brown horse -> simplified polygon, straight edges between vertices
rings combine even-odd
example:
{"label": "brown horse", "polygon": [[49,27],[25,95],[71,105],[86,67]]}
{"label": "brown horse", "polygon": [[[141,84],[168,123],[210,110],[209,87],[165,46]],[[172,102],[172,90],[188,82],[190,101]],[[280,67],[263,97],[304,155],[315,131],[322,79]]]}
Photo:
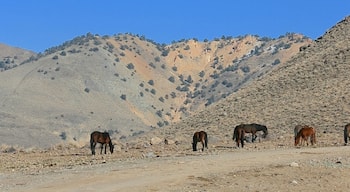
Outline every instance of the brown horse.
{"label": "brown horse", "polygon": [[107,153],[106,149],[108,143],[110,150],[111,154],[113,153],[114,145],[113,145],[110,137],[108,132],[103,132],[95,131],[91,133],[90,142],[90,144],[92,155],[95,155],[95,148],[97,143],[100,143],[101,145],[101,150],[100,154],[102,154],[103,147],[105,144],[105,154]]}
{"label": "brown horse", "polygon": [[296,139],[297,135],[299,132],[304,126],[305,125],[296,125],[294,129],[294,139]]}
{"label": "brown horse", "polygon": [[302,127],[295,138],[295,145],[296,147],[299,143],[301,139],[307,143],[308,146],[309,144],[309,142],[308,141],[310,137],[311,145],[317,144],[316,143],[316,129],[312,127],[306,125]]}
{"label": "brown horse", "polygon": [[346,146],[348,142],[348,140],[350,137],[350,123],[349,123],[345,125],[344,130],[344,142]]}
{"label": "brown horse", "polygon": [[200,132],[195,132],[193,136],[193,141],[192,143],[193,151],[197,151],[197,143],[200,142],[202,143],[202,150],[203,152],[205,147],[206,148],[208,149],[208,140],[207,133],[204,131],[198,131]]}
{"label": "brown horse", "polygon": [[[257,123],[253,123],[251,124],[241,124],[237,126],[236,127],[235,129],[239,127],[240,128],[244,129],[245,133],[251,133],[252,135],[252,142],[254,142],[255,141],[257,137],[256,133],[259,131],[263,131],[263,138],[266,138],[267,134],[268,136],[268,131],[266,126],[265,125],[255,124]],[[239,137],[239,139],[242,139],[244,140],[244,134],[242,138],[241,137],[241,135],[235,135],[236,133],[240,133],[235,131],[234,131],[233,135],[233,139],[234,141],[236,137]],[[240,140],[236,140],[237,144],[239,141]],[[242,144],[242,141],[241,142]],[[238,144],[237,145],[238,147]],[[243,148],[243,145],[242,146]]]}
{"label": "brown horse", "polygon": [[239,143],[241,142],[242,149],[244,146],[245,130],[243,124],[240,125],[236,126],[234,130],[233,136],[233,140],[236,140],[237,147],[239,147]]}

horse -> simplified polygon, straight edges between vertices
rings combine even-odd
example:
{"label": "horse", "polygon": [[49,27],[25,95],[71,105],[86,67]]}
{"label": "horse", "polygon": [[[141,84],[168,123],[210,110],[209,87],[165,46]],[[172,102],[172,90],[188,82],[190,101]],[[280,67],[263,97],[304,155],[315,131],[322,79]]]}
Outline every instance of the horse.
{"label": "horse", "polygon": [[316,129],[312,127],[306,125],[302,127],[298,133],[295,138],[295,145],[296,147],[299,143],[301,139],[307,143],[307,147],[309,144],[308,140],[310,137],[311,145],[317,144],[316,143]]}
{"label": "horse", "polygon": [[296,125],[294,129],[294,137],[296,140],[297,135],[299,132],[304,126],[302,125]]}
{"label": "horse", "polygon": [[97,143],[100,143],[101,145],[101,150],[100,154],[102,154],[103,147],[105,144],[105,155],[107,152],[107,143],[109,146],[111,154],[113,153],[114,145],[113,145],[110,137],[108,132],[103,132],[95,131],[91,133],[90,140],[90,144],[92,155],[95,155],[95,148]]}
{"label": "horse", "polygon": [[242,124],[237,126],[236,126],[234,130],[233,136],[233,140],[236,140],[237,147],[239,147],[239,142],[241,142],[242,149],[244,146],[244,142],[245,132],[244,125]]}
{"label": "horse", "polygon": [[348,140],[350,137],[350,123],[349,123],[345,125],[344,128],[344,140],[346,146],[348,142]]}
{"label": "horse", "polygon": [[202,143],[202,150],[203,152],[205,147],[206,148],[208,149],[208,140],[207,133],[204,131],[198,131],[200,132],[195,132],[193,136],[193,141],[192,143],[193,151],[197,151],[197,143],[200,142]]}
{"label": "horse", "polygon": [[[255,141],[257,137],[256,133],[259,131],[263,131],[264,135],[263,133],[263,138],[266,138],[267,134],[268,136],[268,131],[266,126],[265,125],[255,124],[257,123],[254,123],[250,124],[242,124],[238,125],[238,126],[243,128],[245,131],[245,133],[252,133],[252,142],[254,142]],[[235,136],[234,134],[233,136],[233,140],[235,140]],[[233,133],[235,134],[235,132]]]}

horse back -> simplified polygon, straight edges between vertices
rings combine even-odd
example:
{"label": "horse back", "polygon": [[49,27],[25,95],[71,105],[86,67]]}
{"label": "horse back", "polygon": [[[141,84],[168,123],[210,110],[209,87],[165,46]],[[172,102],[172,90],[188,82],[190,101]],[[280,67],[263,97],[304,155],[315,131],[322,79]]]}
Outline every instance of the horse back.
{"label": "horse back", "polygon": [[95,131],[92,133],[91,134],[90,142],[107,143],[110,143],[111,141],[110,137],[108,132],[104,132]]}

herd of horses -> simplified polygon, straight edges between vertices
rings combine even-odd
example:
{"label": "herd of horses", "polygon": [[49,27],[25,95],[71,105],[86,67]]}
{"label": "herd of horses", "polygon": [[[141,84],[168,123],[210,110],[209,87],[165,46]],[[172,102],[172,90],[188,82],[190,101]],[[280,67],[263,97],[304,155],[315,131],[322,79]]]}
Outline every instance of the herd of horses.
{"label": "herd of horses", "polygon": [[[234,128],[233,135],[233,139],[236,143],[237,147],[244,147],[244,142],[246,138],[245,134],[251,133],[251,142],[255,141],[257,137],[257,132],[262,131],[263,133],[262,137],[265,138],[268,134],[268,130],[266,126],[254,123],[250,124],[242,124],[238,125]],[[304,145],[305,142],[308,147],[310,141],[312,146],[316,144],[316,128],[306,125],[297,125],[294,129],[294,145],[296,146],[300,145]],[[111,153],[113,153],[114,146],[108,132],[103,132],[95,131],[90,134],[90,146],[92,155],[95,155],[95,148],[98,142],[101,144],[101,155],[104,147],[104,153],[107,154],[107,146],[108,144]],[[193,151],[197,151],[197,145],[199,142],[203,145],[201,151],[204,151],[205,148],[208,149],[208,134],[204,131],[199,131],[194,133],[192,143],[192,147]],[[344,130],[344,142],[346,146],[350,137],[350,123],[345,125]]]}

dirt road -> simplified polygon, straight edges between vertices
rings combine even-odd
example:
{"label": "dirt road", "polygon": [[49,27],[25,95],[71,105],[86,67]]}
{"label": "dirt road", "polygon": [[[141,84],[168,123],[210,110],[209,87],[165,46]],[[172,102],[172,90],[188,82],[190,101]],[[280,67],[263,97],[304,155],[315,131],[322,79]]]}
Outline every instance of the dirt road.
{"label": "dirt road", "polygon": [[[338,146],[336,147],[321,147],[313,148],[309,147],[281,149],[271,149],[252,151],[248,151],[244,149],[236,149],[221,151],[197,153],[190,155],[145,158],[139,159],[126,159],[119,161],[111,161],[104,159],[97,164],[89,165],[80,165],[51,170],[43,172],[22,173],[17,171],[1,173],[0,178],[0,191],[24,191],[28,192],[55,191],[65,192],[72,191],[173,191],[299,191],[347,191],[350,187],[347,179],[350,175],[350,146]],[[98,156],[86,158],[100,158]]]}

